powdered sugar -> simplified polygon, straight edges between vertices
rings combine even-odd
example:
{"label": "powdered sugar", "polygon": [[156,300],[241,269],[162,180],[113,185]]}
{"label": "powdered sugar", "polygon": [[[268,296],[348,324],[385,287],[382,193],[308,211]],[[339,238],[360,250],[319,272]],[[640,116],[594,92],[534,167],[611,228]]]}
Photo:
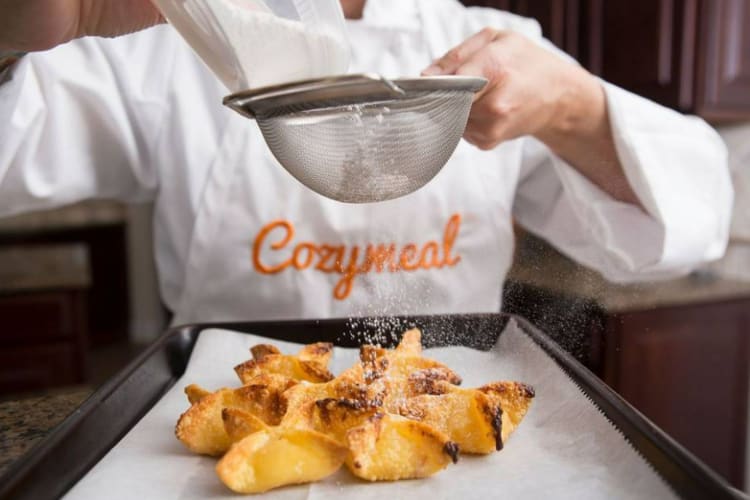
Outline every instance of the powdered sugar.
{"label": "powdered sugar", "polygon": [[306,79],[346,72],[349,54],[347,46],[332,34],[317,29],[302,22],[283,18],[263,9],[251,8],[232,0],[215,0],[207,4],[227,42],[227,48],[232,51],[236,74],[231,79],[236,79],[240,88],[255,88],[283,82]]}
{"label": "powdered sugar", "polygon": [[349,62],[349,50],[338,0],[275,0],[270,7],[262,0],[153,0],[167,18],[214,73],[232,92],[292,81],[345,73]]}

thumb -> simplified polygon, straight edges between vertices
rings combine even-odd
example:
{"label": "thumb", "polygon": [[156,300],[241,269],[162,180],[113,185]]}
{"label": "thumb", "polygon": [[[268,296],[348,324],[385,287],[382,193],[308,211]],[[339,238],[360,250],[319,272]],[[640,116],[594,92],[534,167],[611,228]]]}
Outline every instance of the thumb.
{"label": "thumb", "polygon": [[468,60],[483,47],[489,43],[497,36],[498,32],[490,28],[485,28],[467,39],[460,44],[450,50],[444,55],[433,62],[432,64],[422,71],[422,76],[446,75],[453,74]]}

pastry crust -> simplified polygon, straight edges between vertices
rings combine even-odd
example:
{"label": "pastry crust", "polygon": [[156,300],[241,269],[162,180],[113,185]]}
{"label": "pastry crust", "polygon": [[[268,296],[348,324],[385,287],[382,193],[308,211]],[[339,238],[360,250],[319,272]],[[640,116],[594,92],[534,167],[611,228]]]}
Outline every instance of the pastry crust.
{"label": "pastry crust", "polygon": [[210,392],[193,383],[185,389],[191,407],[178,419],[175,434],[189,449],[197,453],[222,457],[215,468],[219,478],[232,490],[242,493],[258,493],[286,485],[316,481],[328,476],[344,465],[353,475],[368,481],[415,479],[430,476],[458,460],[459,453],[486,454],[500,450],[524,417],[534,396],[533,388],[523,383],[506,381],[493,382],[477,388],[462,388],[460,376],[448,366],[423,356],[420,330],[414,328],[404,333],[400,344],[392,350],[370,345],[361,346],[358,362],[335,377],[327,369],[334,348],[328,342],[306,345],[295,355],[282,354],[274,345],[260,344],[251,348],[252,358],[234,368],[244,386]]}

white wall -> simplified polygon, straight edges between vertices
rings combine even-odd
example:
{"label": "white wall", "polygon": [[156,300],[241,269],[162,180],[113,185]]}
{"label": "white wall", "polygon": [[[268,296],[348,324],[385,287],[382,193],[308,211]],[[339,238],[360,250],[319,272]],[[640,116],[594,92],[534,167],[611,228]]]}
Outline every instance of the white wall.
{"label": "white wall", "polygon": [[729,278],[750,281],[750,122],[739,125],[720,127],[719,132],[728,148],[730,165],[735,193],[732,222],[730,234],[730,243],[725,256],[721,261],[712,264],[708,267],[722,276]]}
{"label": "white wall", "polygon": [[750,245],[750,123],[745,123],[740,125],[720,127],[719,131],[729,150],[729,157],[735,191],[735,202],[731,234],[733,242],[741,242]]}

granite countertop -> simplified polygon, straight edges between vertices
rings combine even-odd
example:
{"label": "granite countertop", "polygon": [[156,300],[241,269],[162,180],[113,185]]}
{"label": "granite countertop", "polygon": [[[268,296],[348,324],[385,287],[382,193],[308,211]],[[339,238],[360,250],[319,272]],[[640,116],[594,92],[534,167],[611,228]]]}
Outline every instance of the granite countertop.
{"label": "granite countertop", "polygon": [[76,243],[67,244],[29,245],[14,245],[6,247],[0,247],[0,293],[9,293],[36,290],[63,289],[84,289],[89,287],[91,281],[88,250],[84,244]]}
{"label": "granite countertop", "polygon": [[121,203],[105,200],[90,200],[59,208],[34,212],[8,217],[0,218],[0,234],[64,230],[103,225],[117,224],[125,222],[127,218],[127,209]]}
{"label": "granite countertop", "polygon": [[599,273],[576,263],[541,240],[529,235],[523,235],[518,241],[516,258],[508,275],[508,279],[553,293],[595,302],[607,312],[618,313],[651,309],[659,307],[681,306],[702,303],[746,298],[750,298],[750,280],[731,279],[716,272],[717,265],[678,279],[621,285],[609,282]]}
{"label": "granite countertop", "polygon": [[27,452],[81,404],[92,392],[92,388],[82,387],[76,387],[65,389],[60,389],[42,396],[30,397],[18,400],[0,401],[0,476],[6,472],[11,463]]}

